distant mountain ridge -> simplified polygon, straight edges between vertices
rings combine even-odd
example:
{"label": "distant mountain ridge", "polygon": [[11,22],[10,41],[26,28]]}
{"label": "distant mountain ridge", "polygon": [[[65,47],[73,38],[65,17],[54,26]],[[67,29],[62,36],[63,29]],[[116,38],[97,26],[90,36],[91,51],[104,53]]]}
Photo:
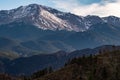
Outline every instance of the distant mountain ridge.
{"label": "distant mountain ridge", "polygon": [[69,13],[62,12],[52,8],[36,4],[32,4],[25,6],[21,6],[15,9],[9,10],[4,10],[0,11],[0,25],[4,24],[8,24],[14,22],[22,22],[33,25],[41,29],[46,30],[60,30],[75,31],[79,32],[88,30],[91,26],[99,23],[106,23],[114,25],[119,25],[120,23],[120,18],[113,16],[106,17],[102,18],[98,16],[91,16],[89,15],[85,17],[81,16],[79,16]]}

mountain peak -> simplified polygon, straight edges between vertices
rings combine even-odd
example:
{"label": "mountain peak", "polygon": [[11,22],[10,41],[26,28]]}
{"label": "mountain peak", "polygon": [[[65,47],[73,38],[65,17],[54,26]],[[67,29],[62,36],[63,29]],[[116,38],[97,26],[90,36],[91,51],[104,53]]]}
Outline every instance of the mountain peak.
{"label": "mountain peak", "polygon": [[46,30],[62,30],[73,31],[82,32],[87,30],[93,25],[100,23],[109,23],[116,24],[120,25],[120,18],[113,16],[106,17],[102,18],[98,16],[89,15],[85,17],[81,16],[79,16],[69,13],[62,12],[52,8],[46,6],[35,4],[30,4],[26,6],[21,6],[15,9],[10,10],[6,10],[0,11],[0,25],[2,24],[6,24],[7,22],[7,24],[18,21],[18,22],[22,22],[33,25],[41,29]]}

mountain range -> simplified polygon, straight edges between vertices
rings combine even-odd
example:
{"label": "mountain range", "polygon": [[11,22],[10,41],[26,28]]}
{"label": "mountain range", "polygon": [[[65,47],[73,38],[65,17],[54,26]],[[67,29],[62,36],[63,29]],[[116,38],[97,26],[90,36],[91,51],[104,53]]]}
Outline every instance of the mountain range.
{"label": "mountain range", "polygon": [[105,17],[93,16],[89,15],[84,17],[73,14],[72,13],[62,12],[52,8],[41,5],[35,4],[31,4],[26,6],[21,6],[15,9],[7,10],[1,10],[0,13],[0,51],[4,52],[5,53],[11,52],[18,56],[30,56],[43,53],[45,54],[57,52],[62,50],[65,51],[69,52],[86,48],[92,48],[103,45],[119,45],[120,43],[120,19],[119,17],[111,16]]}
{"label": "mountain range", "polygon": [[[15,75],[23,74],[28,75],[32,74],[32,73],[50,66],[55,70],[60,68],[63,67],[66,62],[71,59],[85,55],[95,55],[99,53],[99,51],[104,50],[113,50],[115,46],[110,46],[113,45],[120,45],[120,18],[115,16],[102,17],[91,15],[85,16],[81,16],[70,13],[59,11],[55,9],[41,5],[35,4],[31,4],[26,6],[21,6],[15,9],[7,10],[1,10],[0,13],[0,73],[7,73]],[[120,46],[115,47],[115,48],[119,50]],[[102,46],[104,45],[109,45],[107,46]]]}

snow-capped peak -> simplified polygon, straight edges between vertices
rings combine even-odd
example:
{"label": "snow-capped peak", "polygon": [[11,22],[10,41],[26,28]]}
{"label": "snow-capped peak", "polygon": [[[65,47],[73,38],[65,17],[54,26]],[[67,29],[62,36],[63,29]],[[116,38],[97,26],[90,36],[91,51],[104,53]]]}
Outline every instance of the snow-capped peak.
{"label": "snow-capped peak", "polygon": [[88,30],[91,26],[99,23],[106,23],[113,24],[117,26],[119,26],[120,24],[120,18],[112,16],[102,18],[98,16],[93,16],[89,15],[85,17],[81,16],[79,16],[69,13],[62,12],[52,8],[41,5],[35,4],[31,4],[26,6],[21,6],[15,9],[10,10],[6,10],[0,11],[0,25],[2,24],[6,24],[7,22],[7,24],[15,21],[19,21],[20,23],[20,21],[33,25],[37,26],[37,27],[45,30],[49,29],[50,30],[62,30],[75,31],[79,32],[77,31],[84,31]]}

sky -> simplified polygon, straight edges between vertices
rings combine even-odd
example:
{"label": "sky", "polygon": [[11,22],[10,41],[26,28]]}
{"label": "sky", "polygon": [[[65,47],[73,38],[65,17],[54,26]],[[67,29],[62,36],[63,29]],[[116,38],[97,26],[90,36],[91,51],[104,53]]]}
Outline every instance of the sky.
{"label": "sky", "polygon": [[30,4],[34,4],[34,3],[47,6],[60,10],[66,12],[70,12],[74,14],[83,16],[92,15],[97,15],[103,17],[108,16],[112,16],[112,15],[120,17],[120,0],[0,0],[0,10],[7,10],[19,7],[20,6],[24,6]]}

